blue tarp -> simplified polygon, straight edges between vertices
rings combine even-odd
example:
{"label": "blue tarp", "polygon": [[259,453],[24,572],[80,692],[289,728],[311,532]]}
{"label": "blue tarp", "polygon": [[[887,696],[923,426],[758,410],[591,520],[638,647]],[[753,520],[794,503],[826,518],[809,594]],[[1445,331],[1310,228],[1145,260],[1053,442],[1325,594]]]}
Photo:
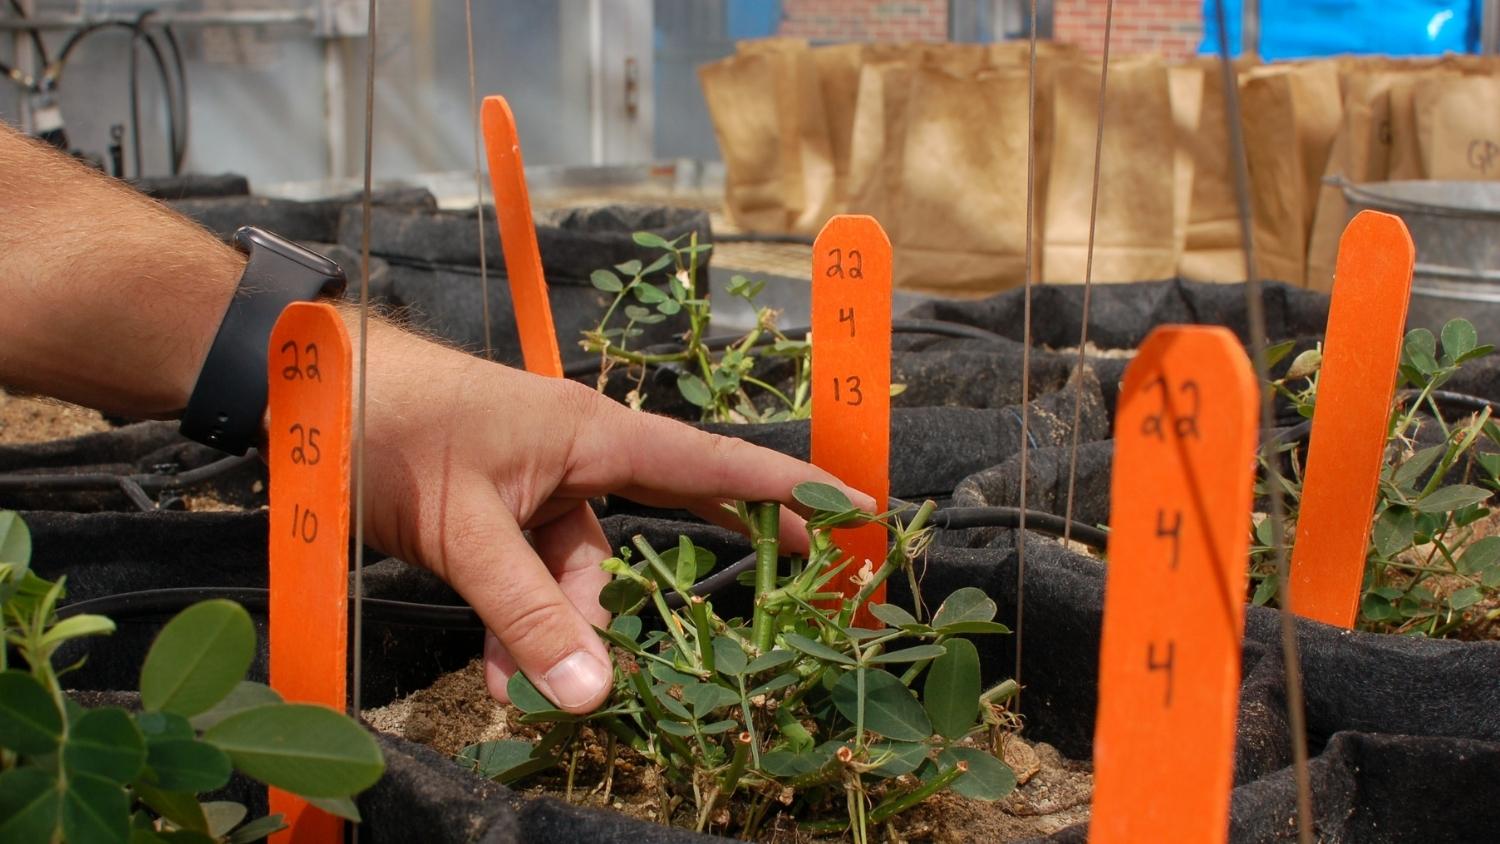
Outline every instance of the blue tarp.
{"label": "blue tarp", "polygon": [[[1261,37],[1259,53],[1263,59],[1270,60],[1349,54],[1380,54],[1404,56],[1479,52],[1481,0],[1260,0]],[[1237,56],[1241,49],[1241,0],[1223,0],[1231,51]],[[1205,37],[1199,52],[1218,54],[1216,4],[1222,0],[1204,0]]]}

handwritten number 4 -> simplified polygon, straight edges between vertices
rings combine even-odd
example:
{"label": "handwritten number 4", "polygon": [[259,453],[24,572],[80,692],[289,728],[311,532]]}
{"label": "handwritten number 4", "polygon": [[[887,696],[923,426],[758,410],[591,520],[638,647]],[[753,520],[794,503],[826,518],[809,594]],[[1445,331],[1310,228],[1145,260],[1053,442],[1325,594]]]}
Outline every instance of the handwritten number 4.
{"label": "handwritten number 4", "polygon": [[841,307],[838,311],[838,318],[839,322],[847,322],[849,325],[849,336],[852,338],[856,336],[855,309],[851,307],[847,309]]}
{"label": "handwritten number 4", "polygon": [[1169,708],[1172,704],[1173,692],[1173,679],[1175,655],[1175,642],[1170,640],[1166,643],[1165,654],[1165,659],[1158,661],[1155,643],[1148,643],[1148,649],[1146,663],[1147,671],[1165,671],[1165,681],[1164,706]]}
{"label": "handwritten number 4", "polygon": [[[299,349],[298,342],[288,339],[279,350],[290,361],[283,367],[282,375],[285,380],[298,380],[321,381],[317,343],[309,343]],[[306,361],[304,366],[303,360],[304,356]]]}

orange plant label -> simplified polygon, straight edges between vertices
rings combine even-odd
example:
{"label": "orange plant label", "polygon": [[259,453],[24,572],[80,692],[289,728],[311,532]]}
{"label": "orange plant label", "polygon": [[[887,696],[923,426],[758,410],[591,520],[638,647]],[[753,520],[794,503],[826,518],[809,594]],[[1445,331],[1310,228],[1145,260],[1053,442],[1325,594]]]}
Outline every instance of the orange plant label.
{"label": "orange plant label", "polygon": [[[839,215],[828,222],[815,240],[812,273],[812,381],[811,462],[875,498],[877,511],[886,510],[889,491],[892,248],[886,234],[874,218],[860,215]],[[868,559],[877,568],[886,555],[887,533],[881,525],[835,530],[834,541],[853,561],[827,588],[850,596],[858,591],[852,581]],[[867,622],[871,618],[862,606],[855,623]],[[884,585],[871,598],[876,602],[884,601]]]}
{"label": "orange plant label", "polygon": [[[271,685],[288,701],[320,704],[342,712],[346,705],[348,550],[350,507],[351,354],[348,333],[336,310],[327,304],[298,302],[287,306],[270,336],[268,450],[270,482],[270,583],[269,632]],[[334,844],[343,840],[343,821],[288,793],[270,788],[270,812],[283,814],[290,828],[272,837],[275,844]]]}
{"label": "orange plant label", "polygon": [[539,250],[520,144],[512,111],[504,97],[492,94],[483,100],[481,121],[504,258],[525,366],[528,372],[562,378],[563,369]]}
{"label": "orange plant label", "polygon": [[1415,259],[1414,245],[1404,223],[1397,216],[1365,210],[1354,217],[1341,238],[1337,261],[1291,566],[1290,609],[1298,615],[1349,629],[1356,621],[1389,418],[1402,345]]}
{"label": "orange plant label", "polygon": [[1153,330],[1127,369],[1118,407],[1111,489],[1111,529],[1100,660],[1099,699],[1094,748],[1095,782],[1090,842],[1225,841],[1228,831],[1247,572],[1254,461],[1258,431],[1256,382],[1244,350],[1232,333],[1220,327],[1168,326]]}

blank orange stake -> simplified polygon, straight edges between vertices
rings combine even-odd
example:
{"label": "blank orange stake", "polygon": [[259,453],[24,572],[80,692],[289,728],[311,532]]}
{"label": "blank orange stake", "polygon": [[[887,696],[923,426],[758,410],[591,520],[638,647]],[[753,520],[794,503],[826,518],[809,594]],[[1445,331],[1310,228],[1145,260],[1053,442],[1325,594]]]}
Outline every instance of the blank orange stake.
{"label": "blank orange stake", "polygon": [[[336,310],[327,304],[298,302],[287,306],[272,332],[269,347],[269,433],[267,446],[270,480],[270,683],[287,701],[321,704],[341,712],[346,708],[347,593],[349,568],[351,375],[349,336]],[[271,837],[274,844],[336,844],[343,840],[343,821],[310,805],[299,797],[270,788],[270,812],[283,814],[290,828]]]}
{"label": "blank orange stake", "polygon": [[1306,467],[1291,568],[1290,609],[1298,615],[1345,628],[1352,627],[1356,619],[1391,406],[1402,345],[1415,258],[1414,245],[1404,223],[1397,216],[1364,210],[1351,221],[1340,241]]}
{"label": "blank orange stake", "polygon": [[[875,498],[877,512],[886,510],[889,490],[891,311],[892,248],[884,231],[873,217],[858,215],[833,216],[815,239],[812,274],[812,385],[811,462]],[[866,525],[858,528],[836,530],[833,536],[840,549],[855,560],[828,587],[852,596],[859,590],[851,582],[868,559],[877,569],[886,555],[887,533],[881,525]],[[868,623],[872,618],[862,606],[856,616],[856,623]],[[871,598],[882,603],[885,593],[883,584]]]}
{"label": "blank orange stake", "polygon": [[1222,327],[1166,326],[1152,331],[1127,369],[1117,411],[1111,491],[1111,518],[1094,753],[1095,786],[1089,836],[1090,842],[1222,842],[1227,840],[1246,591],[1254,460],[1258,432],[1256,379],[1236,336]]}
{"label": "blank orange stake", "polygon": [[525,366],[528,372],[562,378],[563,371],[538,244],[519,140],[513,114],[504,96],[492,95],[483,99],[481,120],[502,247]]}

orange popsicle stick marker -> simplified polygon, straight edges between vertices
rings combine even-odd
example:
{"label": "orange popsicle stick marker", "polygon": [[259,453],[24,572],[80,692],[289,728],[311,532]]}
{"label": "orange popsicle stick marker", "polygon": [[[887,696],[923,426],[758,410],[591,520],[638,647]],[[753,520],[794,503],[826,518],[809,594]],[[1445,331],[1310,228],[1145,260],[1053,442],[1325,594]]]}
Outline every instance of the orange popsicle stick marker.
{"label": "orange popsicle stick marker", "polygon": [[[812,381],[811,462],[874,498],[878,512],[886,509],[889,489],[891,313],[892,248],[884,231],[873,217],[858,215],[833,216],[815,239],[812,274]],[[834,538],[840,549],[855,560],[826,588],[852,596],[859,590],[851,582],[867,559],[877,568],[886,555],[887,533],[879,524],[835,531]],[[868,623],[872,617],[862,606],[856,615],[856,624]],[[873,601],[884,602],[884,585],[871,596]]]}
{"label": "orange popsicle stick marker", "polygon": [[[287,701],[320,704],[342,712],[346,705],[348,550],[350,510],[350,450],[351,390],[350,343],[346,329],[334,307],[319,303],[293,303],[286,308],[271,334],[269,363],[270,581],[270,683]],[[274,788],[269,790],[270,812],[283,814],[289,828],[271,837],[276,844],[337,844],[343,840],[343,820],[309,805],[305,800]]]}
{"label": "orange popsicle stick marker", "polygon": [[504,258],[525,366],[528,372],[562,378],[563,369],[540,255],[519,140],[513,114],[504,96],[490,95],[482,103],[481,121]]}
{"label": "orange popsicle stick marker", "polygon": [[1167,326],[1153,331],[1127,369],[1118,407],[1111,491],[1111,534],[1100,660],[1099,702],[1094,749],[1095,781],[1090,842],[1221,842],[1227,839],[1232,779],[1257,424],[1257,386],[1248,359],[1234,335],[1221,327]]}
{"label": "orange popsicle stick marker", "polygon": [[1356,619],[1411,286],[1415,257],[1414,245],[1404,223],[1397,216],[1364,210],[1351,221],[1340,241],[1291,567],[1290,610],[1298,615],[1345,628],[1352,627]]}

